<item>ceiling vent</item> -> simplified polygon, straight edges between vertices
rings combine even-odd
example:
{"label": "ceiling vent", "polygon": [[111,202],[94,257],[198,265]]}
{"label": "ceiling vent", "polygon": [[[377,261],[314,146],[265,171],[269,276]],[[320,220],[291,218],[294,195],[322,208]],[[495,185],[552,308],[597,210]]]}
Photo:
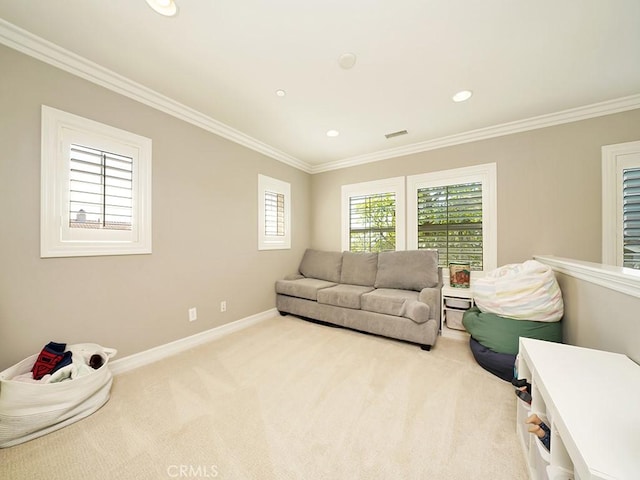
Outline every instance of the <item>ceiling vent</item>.
{"label": "ceiling vent", "polygon": [[388,139],[408,134],[407,130],[403,130],[394,132],[386,134],[385,133],[385,137]]}

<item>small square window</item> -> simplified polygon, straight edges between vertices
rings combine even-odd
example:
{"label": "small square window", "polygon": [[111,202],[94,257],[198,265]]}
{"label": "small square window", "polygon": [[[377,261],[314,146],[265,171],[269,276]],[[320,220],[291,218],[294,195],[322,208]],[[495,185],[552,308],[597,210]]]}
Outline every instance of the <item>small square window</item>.
{"label": "small square window", "polygon": [[89,256],[100,255],[151,254],[151,143],[150,139],[43,105],[42,110],[41,257]]}

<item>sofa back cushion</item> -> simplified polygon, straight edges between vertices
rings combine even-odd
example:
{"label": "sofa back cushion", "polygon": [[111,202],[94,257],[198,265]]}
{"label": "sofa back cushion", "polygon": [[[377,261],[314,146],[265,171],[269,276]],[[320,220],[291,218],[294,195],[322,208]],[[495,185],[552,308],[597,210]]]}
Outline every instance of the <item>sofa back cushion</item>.
{"label": "sofa back cushion", "polygon": [[378,266],[375,284],[375,288],[391,288],[420,291],[424,288],[434,287],[438,285],[439,281],[438,270],[438,260],[437,251],[433,250],[412,250],[406,251],[382,252],[378,254]]}
{"label": "sofa back cushion", "polygon": [[300,273],[306,277],[324,280],[331,282],[340,283],[342,260],[342,252],[318,251],[320,250],[307,249],[300,264],[299,269]]}
{"label": "sofa back cushion", "polygon": [[365,252],[357,253],[345,251],[342,258],[342,270],[340,283],[345,284],[365,286],[372,286],[375,284],[378,262],[378,254]]}

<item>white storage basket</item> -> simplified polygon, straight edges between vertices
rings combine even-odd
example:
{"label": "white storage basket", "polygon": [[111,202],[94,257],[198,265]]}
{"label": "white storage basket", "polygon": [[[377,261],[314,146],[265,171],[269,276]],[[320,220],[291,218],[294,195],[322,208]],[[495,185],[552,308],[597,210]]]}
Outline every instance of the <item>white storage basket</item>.
{"label": "white storage basket", "polygon": [[77,378],[56,383],[28,383],[10,380],[16,376],[30,372],[39,354],[29,357],[0,373],[0,449],[16,445],[54,431],[88,416],[97,410],[109,400],[112,377],[108,364],[109,359],[117,353],[116,349],[106,348],[99,345],[86,343],[82,344],[69,345],[67,349],[73,352],[73,356],[82,355],[87,361],[92,354],[99,354],[103,360],[103,365],[87,374]]}
{"label": "white storage basket", "polygon": [[461,310],[457,310],[447,309],[445,316],[446,325],[450,328],[463,331],[466,330],[462,322],[463,316],[465,311]]}

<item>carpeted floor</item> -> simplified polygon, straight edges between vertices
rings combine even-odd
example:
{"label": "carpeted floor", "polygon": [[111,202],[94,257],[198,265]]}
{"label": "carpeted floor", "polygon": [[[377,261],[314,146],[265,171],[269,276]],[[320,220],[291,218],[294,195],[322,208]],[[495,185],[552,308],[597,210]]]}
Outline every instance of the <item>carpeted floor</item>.
{"label": "carpeted floor", "polygon": [[512,386],[482,370],[473,359],[466,342],[440,337],[431,353],[405,343],[311,323],[291,317],[276,317],[189,351],[115,377],[111,400],[92,416],[66,428],[24,444],[0,450],[0,478],[9,480],[104,479],[130,479],[134,480],[184,478],[251,479],[350,479],[516,480],[527,478],[524,458],[515,431],[515,397]]}

